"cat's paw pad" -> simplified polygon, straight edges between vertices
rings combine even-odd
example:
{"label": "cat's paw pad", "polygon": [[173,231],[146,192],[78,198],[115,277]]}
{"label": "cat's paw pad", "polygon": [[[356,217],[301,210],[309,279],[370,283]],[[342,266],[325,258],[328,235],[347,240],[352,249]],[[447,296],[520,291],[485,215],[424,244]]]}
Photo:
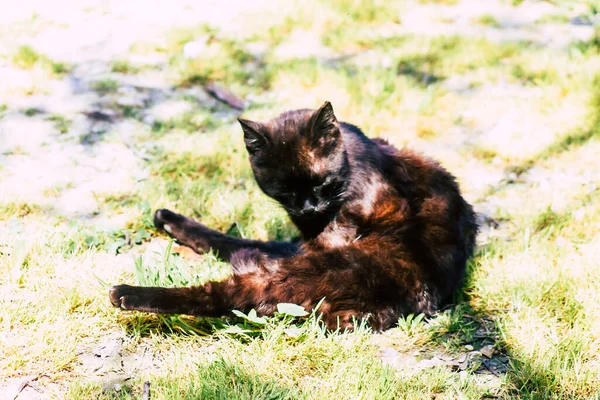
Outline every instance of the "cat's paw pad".
{"label": "cat's paw pad", "polygon": [[132,294],[132,290],[134,287],[127,285],[117,285],[119,286],[114,286],[109,289],[109,298],[112,305],[119,308],[127,310],[128,309],[133,309],[135,301],[138,297]]}
{"label": "cat's paw pad", "polygon": [[165,232],[172,233],[172,224],[175,224],[180,221],[184,219],[184,217],[171,211],[167,209],[158,209],[154,214],[154,224],[157,229],[167,231]]}

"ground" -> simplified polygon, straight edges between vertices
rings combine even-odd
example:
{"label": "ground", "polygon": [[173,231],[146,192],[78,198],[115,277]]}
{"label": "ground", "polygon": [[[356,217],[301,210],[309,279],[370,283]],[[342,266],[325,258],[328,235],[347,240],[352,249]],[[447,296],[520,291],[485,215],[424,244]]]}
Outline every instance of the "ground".
{"label": "ground", "polygon": [[[0,398],[140,398],[148,381],[151,398],[359,398],[363,399],[600,398],[600,139],[600,37],[595,27],[600,21],[598,1],[365,0],[164,2],[55,1],[21,0],[0,13],[0,361]],[[302,310],[282,304],[279,315],[264,320],[253,314],[212,320],[122,312],[110,306],[106,290],[112,283],[186,285],[224,277],[231,271],[211,254],[196,257],[175,254],[178,249],[152,226],[151,210],[166,207],[198,219],[212,227],[237,236],[287,240],[296,233],[284,213],[261,193],[252,179],[236,118],[266,119],[293,108],[315,108],[330,100],[339,119],[359,126],[371,137],[384,137],[396,146],[409,146],[437,159],[457,177],[466,198],[475,206],[481,226],[476,255],[469,263],[469,277],[455,304],[432,318],[408,316],[387,332],[325,332],[316,314],[295,318]],[[224,93],[235,101],[218,100]]]}

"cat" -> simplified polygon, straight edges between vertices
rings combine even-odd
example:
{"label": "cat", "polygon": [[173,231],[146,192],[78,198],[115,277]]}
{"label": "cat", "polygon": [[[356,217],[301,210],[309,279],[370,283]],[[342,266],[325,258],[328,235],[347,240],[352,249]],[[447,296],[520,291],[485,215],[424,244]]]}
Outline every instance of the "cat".
{"label": "cat", "polygon": [[394,327],[400,317],[412,314],[431,315],[450,302],[463,283],[467,261],[473,253],[477,231],[476,217],[471,206],[463,199],[453,176],[434,161],[407,149],[398,150],[383,139],[370,139],[356,126],[338,121],[331,104],[327,102],[317,110],[305,109],[287,112],[266,123],[239,119],[255,180],[264,193],[281,204],[301,234],[301,241],[294,243],[256,241],[227,236],[193,220],[165,209],[156,211],[154,217],[156,227],[167,232],[179,242],[200,253],[212,250],[231,264],[233,272],[227,279],[193,287],[174,288],[115,286],[109,290],[111,304],[126,310],[219,317],[233,310],[248,311],[254,308],[259,315],[272,315],[278,303],[295,303],[310,311],[323,299],[318,311],[329,329],[354,329],[358,321],[365,320],[372,329],[379,331]]}

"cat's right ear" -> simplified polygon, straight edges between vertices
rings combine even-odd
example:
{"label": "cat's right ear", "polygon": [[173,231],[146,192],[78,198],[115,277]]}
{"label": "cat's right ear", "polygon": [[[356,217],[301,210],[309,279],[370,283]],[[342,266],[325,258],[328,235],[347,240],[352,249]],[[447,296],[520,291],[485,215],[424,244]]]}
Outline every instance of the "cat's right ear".
{"label": "cat's right ear", "polygon": [[238,120],[243,130],[244,134],[244,139],[247,151],[251,154],[254,154],[261,149],[264,148],[267,143],[264,133],[263,127],[260,123],[244,119],[238,118]]}

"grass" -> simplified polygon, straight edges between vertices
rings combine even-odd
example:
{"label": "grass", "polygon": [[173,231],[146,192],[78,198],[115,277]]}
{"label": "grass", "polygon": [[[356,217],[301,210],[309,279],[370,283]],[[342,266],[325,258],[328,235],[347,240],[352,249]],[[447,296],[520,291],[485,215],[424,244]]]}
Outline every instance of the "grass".
{"label": "grass", "polygon": [[108,78],[98,80],[91,83],[91,88],[101,94],[106,94],[115,92],[119,89],[119,84],[116,80]]}
{"label": "grass", "polygon": [[570,19],[567,15],[559,14],[548,14],[536,20],[537,25],[538,24],[562,24],[567,23],[571,20]]}
{"label": "grass", "polygon": [[71,68],[67,63],[55,61],[43,54],[39,53],[30,46],[20,46],[12,58],[12,63],[22,69],[32,69],[39,65],[46,70],[54,77],[60,77],[69,72]]}
{"label": "grass", "polygon": [[159,120],[155,121],[151,128],[156,137],[160,137],[166,133],[175,130],[181,130],[190,133],[195,133],[202,130],[207,130],[214,129],[222,124],[223,122],[213,116],[212,110],[194,110],[183,114],[165,121]]}
{"label": "grass", "polygon": [[429,4],[448,5],[454,5],[458,4],[460,0],[418,0],[419,3],[424,4]]}
{"label": "grass", "polygon": [[379,23],[392,21],[398,23],[400,22],[398,9],[394,7],[393,2],[387,2],[375,0],[333,0],[326,3],[339,12],[345,13],[353,22],[364,23]]}
{"label": "grass", "polygon": [[117,73],[128,74],[136,74],[139,70],[140,69],[136,67],[126,60],[117,60],[112,62],[111,68],[111,72]]}
{"label": "grass", "polygon": [[55,129],[56,129],[62,134],[66,134],[69,130],[72,124],[72,121],[71,121],[67,118],[59,114],[53,114],[49,116],[48,115],[47,120],[52,121],[54,124]]}
{"label": "grass", "polygon": [[0,220],[7,220],[11,218],[21,218],[31,214],[41,211],[39,205],[22,202],[12,202],[0,204]]}
{"label": "grass", "polygon": [[13,57],[13,63],[22,68],[31,68],[40,60],[41,56],[34,50],[28,46],[21,46],[18,51]]}
{"label": "grass", "polygon": [[[21,185],[33,189],[39,184],[16,165],[27,157],[38,157],[34,149],[5,145],[0,188],[12,196],[0,204],[0,382],[18,382],[32,375],[50,398],[141,398],[144,381],[150,382],[151,398],[259,398],[284,399],[359,398],[367,399],[480,398],[590,399],[600,396],[600,274],[597,267],[600,245],[600,193],[595,179],[598,175],[600,84],[596,77],[600,56],[596,41],[576,43],[561,52],[524,41],[493,42],[478,38],[395,33],[403,24],[403,8],[393,1],[365,0],[283,4],[279,10],[261,9],[258,19],[249,14],[237,24],[243,36],[217,26],[176,29],[156,41],[133,44],[131,53],[161,54],[167,65],[152,70],[173,85],[166,96],[193,101],[193,107],[165,121],[142,122],[148,110],[122,111],[102,144],[114,151],[124,147],[120,134],[133,125],[129,146],[145,156],[140,163],[147,175],[124,189],[95,194],[99,209],[84,218],[60,215],[55,206],[66,190],[82,184],[75,171],[65,172],[64,183],[41,189],[39,202],[12,198]],[[152,211],[167,207],[235,236],[271,240],[291,240],[298,234],[282,210],[260,192],[249,168],[236,111],[194,95],[203,85],[215,80],[249,102],[244,118],[263,120],[287,109],[316,106],[330,99],[340,119],[357,124],[371,137],[383,136],[396,146],[407,145],[434,157],[458,177],[463,193],[481,213],[499,223],[494,228],[482,227],[482,241],[469,265],[465,288],[450,307],[430,318],[410,315],[382,335],[362,327],[353,332],[326,332],[315,313],[300,318],[284,313],[265,319],[251,313],[219,319],[151,315],[118,311],[108,305],[107,287],[119,283],[168,286],[195,284],[226,277],[231,268],[209,253],[192,260],[174,253],[177,247],[152,226]],[[78,140],[81,114],[67,110],[40,116],[37,103],[14,98],[2,96],[2,124],[16,119],[53,125],[60,143]],[[276,48],[297,31],[309,31],[331,49],[332,57],[279,58]],[[42,71],[48,84],[68,72],[31,47],[22,47],[6,59],[24,72]],[[491,360],[476,354],[463,371],[444,365],[421,368],[414,364],[440,356],[458,358],[491,345],[497,353]],[[112,375],[97,372],[86,356],[131,377],[116,392],[102,387]],[[99,78],[91,83],[100,105],[121,86],[114,78]],[[93,354],[99,346],[116,337],[123,345],[116,365]],[[124,55],[107,63],[107,71],[132,76],[141,72]],[[184,44],[202,38],[207,41],[206,51],[191,59],[183,58]],[[101,146],[91,147],[76,156],[100,168]],[[439,19],[439,5],[455,5],[458,1],[420,0]],[[496,25],[496,15],[487,14],[472,24]],[[264,54],[254,54],[249,48],[264,43]],[[488,368],[505,365],[496,378]],[[30,119],[5,110],[19,110]],[[394,362],[383,354],[400,355]]]}
{"label": "grass", "polygon": [[474,19],[476,20],[473,21],[478,24],[490,27],[497,28],[501,28],[502,24],[492,15],[488,14],[484,14]]}
{"label": "grass", "polygon": [[37,108],[28,108],[23,111],[23,114],[29,117],[30,117],[43,113],[43,111]]}

